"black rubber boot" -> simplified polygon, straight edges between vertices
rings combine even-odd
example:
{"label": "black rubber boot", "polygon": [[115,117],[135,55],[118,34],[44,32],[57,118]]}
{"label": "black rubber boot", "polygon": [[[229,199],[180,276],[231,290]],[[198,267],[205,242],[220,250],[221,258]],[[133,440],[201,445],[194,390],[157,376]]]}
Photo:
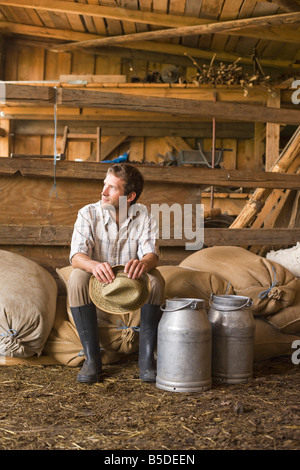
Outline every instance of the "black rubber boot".
{"label": "black rubber boot", "polygon": [[77,381],[83,383],[94,383],[99,381],[100,375],[102,372],[102,365],[99,341],[96,309],[95,304],[91,303],[78,307],[71,307],[72,314],[83,348],[86,360],[83,365],[77,377]]}
{"label": "black rubber boot", "polygon": [[157,343],[157,334],[158,324],[161,318],[162,314],[160,306],[156,305],[146,304],[141,308],[140,325],[139,348],[139,378],[144,381],[149,382],[154,382],[156,379],[156,365],[154,357],[154,353]]}

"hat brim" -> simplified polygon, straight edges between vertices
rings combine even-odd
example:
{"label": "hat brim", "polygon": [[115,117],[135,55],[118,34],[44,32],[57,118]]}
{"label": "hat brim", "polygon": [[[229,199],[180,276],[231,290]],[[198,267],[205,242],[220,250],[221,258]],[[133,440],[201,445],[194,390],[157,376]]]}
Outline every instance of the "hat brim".
{"label": "hat brim", "polygon": [[[138,280],[141,284],[141,294],[134,304],[131,306],[130,311],[128,308],[118,304],[119,305],[114,304],[107,299],[102,293],[103,291],[103,287],[105,284],[97,280],[93,274],[91,277],[89,283],[89,294],[92,301],[99,309],[111,314],[124,314],[132,312],[137,310],[141,308],[146,302],[149,296],[150,292],[150,281],[149,277],[147,273],[143,273]],[[127,276],[124,272],[124,265],[117,265],[112,267],[114,273],[116,277],[121,275]]]}

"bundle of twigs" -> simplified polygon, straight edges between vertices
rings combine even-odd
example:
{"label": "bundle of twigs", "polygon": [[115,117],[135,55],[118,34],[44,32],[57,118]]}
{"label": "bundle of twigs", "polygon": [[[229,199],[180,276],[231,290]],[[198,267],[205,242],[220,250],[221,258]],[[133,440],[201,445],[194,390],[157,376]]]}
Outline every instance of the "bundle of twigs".
{"label": "bundle of twigs", "polygon": [[271,90],[271,82],[270,77],[265,75],[255,55],[253,53],[254,69],[253,74],[249,74],[243,71],[243,68],[240,63],[241,58],[239,58],[231,64],[227,65],[222,62],[218,65],[214,65],[216,54],[214,54],[209,65],[203,64],[201,67],[195,60],[195,59],[187,54],[184,54],[192,60],[197,69],[197,75],[192,78],[192,83],[199,85],[204,84],[215,85],[240,85],[244,90],[245,97],[248,93],[248,90],[255,85],[267,86],[269,91]]}

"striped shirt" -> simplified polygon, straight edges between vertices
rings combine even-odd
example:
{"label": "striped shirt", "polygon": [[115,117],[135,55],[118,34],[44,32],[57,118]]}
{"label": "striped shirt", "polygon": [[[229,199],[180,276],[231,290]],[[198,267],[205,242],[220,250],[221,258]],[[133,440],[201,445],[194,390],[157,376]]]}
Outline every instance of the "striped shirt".
{"label": "striped shirt", "polygon": [[155,253],[158,257],[157,234],[157,230],[155,220],[153,216],[148,214],[147,206],[137,203],[130,206],[126,219],[120,226],[119,229],[109,210],[102,208],[100,201],[99,202],[87,205],[80,209],[75,223],[71,242],[70,261],[76,253],[82,253],[99,262],[107,262],[112,266],[119,264],[124,265],[131,259],[140,259],[145,255],[149,253]]}

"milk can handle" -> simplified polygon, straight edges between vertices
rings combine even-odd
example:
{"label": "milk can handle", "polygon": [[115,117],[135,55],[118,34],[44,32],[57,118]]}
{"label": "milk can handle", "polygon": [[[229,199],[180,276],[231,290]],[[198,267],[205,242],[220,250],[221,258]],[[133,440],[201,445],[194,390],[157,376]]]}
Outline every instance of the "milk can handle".
{"label": "milk can handle", "polygon": [[182,306],[173,309],[169,309],[163,308],[165,305],[164,303],[161,307],[162,312],[163,311],[172,312],[191,306],[191,309],[195,310],[197,306],[197,301],[193,300],[191,300],[186,304]]}
{"label": "milk can handle", "polygon": [[[245,304],[235,308],[231,307],[223,309],[223,308],[219,310],[226,311],[233,311],[241,309],[245,307],[251,307],[253,304],[253,300],[250,298],[248,298]],[[209,301],[209,303],[210,307],[214,308],[212,300],[214,296],[214,294],[211,294]]]}

